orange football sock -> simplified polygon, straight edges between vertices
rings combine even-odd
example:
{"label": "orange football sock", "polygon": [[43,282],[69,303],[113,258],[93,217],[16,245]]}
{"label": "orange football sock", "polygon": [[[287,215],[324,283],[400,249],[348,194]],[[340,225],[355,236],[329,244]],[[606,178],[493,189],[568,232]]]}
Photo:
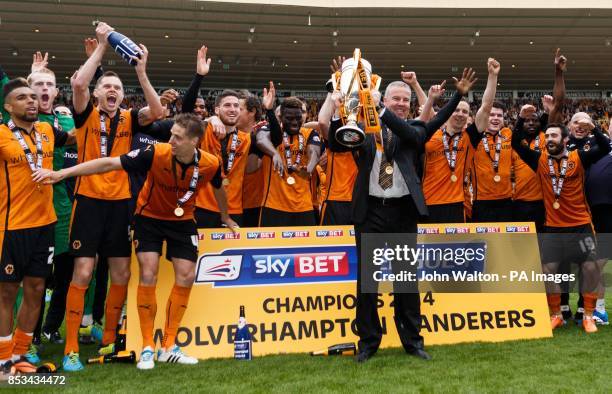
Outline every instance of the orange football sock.
{"label": "orange football sock", "polygon": [[188,303],[191,287],[182,287],[175,284],[169,297],[166,308],[166,320],[164,333],[164,337],[162,343],[162,347],[168,349],[174,345],[178,329]]}
{"label": "orange football sock", "polygon": [[597,293],[582,293],[583,298],[584,302],[584,314],[588,316],[592,316],[596,305],[597,297]]}
{"label": "orange football sock", "polygon": [[111,284],[106,302],[105,315],[105,322],[102,343],[104,346],[114,342],[116,338],[116,333],[117,327],[127,295],[127,285],[121,285]]}
{"label": "orange football sock", "polygon": [[143,348],[149,346],[153,349],[155,348],[154,337],[154,325],[157,307],[155,291],[157,287],[153,286],[147,286],[139,285],[137,293],[137,305],[141,331],[143,339]]}
{"label": "orange football sock", "polygon": [[547,299],[549,307],[550,313],[551,315],[560,314],[561,297],[561,293],[550,293],[552,294],[547,294]]}
{"label": "orange football sock", "polygon": [[84,298],[87,287],[82,287],[71,283],[67,295],[65,318],[66,322],[66,340],[64,353],[68,354],[71,352],[79,353],[78,333],[83,314],[84,302]]}
{"label": "orange football sock", "polygon": [[14,336],[12,354],[20,356],[24,355],[28,350],[33,339],[33,333],[26,333],[17,327],[15,331]]}
{"label": "orange football sock", "polygon": [[13,336],[9,336],[0,340],[0,363],[3,363],[11,359],[13,349],[14,345],[14,341]]}

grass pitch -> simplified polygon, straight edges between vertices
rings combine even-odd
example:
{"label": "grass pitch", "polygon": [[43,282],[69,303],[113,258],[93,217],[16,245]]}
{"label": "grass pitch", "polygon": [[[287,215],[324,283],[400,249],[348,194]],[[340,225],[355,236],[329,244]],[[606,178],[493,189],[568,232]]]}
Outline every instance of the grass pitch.
{"label": "grass pitch", "polygon": [[[374,392],[422,392],[426,393],[471,392],[610,392],[612,361],[612,326],[599,326],[599,333],[587,335],[570,321],[566,327],[556,330],[553,339],[516,341],[493,344],[485,343],[433,346],[426,348],[434,360],[424,361],[407,355],[400,349],[380,350],[375,357],[362,364],[355,363],[351,357],[312,357],[308,355],[286,355],[259,357],[249,362],[230,359],[202,360],[195,366],[157,364],[152,371],[138,371],[134,365],[114,364],[86,366],[86,370],[67,375],[68,385],[61,387],[21,388],[18,392],[73,392],[77,393],[156,392],[174,393],[211,392]],[[60,362],[63,346],[47,344],[42,354],[43,360],[52,359]],[[96,352],[96,346],[82,346],[82,360]],[[612,301],[612,297],[608,297],[608,306]]]}

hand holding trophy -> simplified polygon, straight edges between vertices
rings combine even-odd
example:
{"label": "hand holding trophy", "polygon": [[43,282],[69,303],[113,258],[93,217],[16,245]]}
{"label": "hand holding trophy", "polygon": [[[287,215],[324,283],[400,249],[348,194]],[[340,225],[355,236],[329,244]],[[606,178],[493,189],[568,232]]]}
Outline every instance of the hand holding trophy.
{"label": "hand holding trophy", "polygon": [[380,131],[380,124],[375,102],[372,96],[372,91],[378,91],[382,79],[378,75],[372,74],[371,64],[366,60],[361,58],[361,50],[356,48],[352,58],[346,59],[339,70],[334,73],[331,80],[335,91],[340,93],[342,104],[340,108],[340,114],[344,124],[336,133],[336,140],[342,145],[350,148],[359,146],[365,141],[365,133],[374,133]]}

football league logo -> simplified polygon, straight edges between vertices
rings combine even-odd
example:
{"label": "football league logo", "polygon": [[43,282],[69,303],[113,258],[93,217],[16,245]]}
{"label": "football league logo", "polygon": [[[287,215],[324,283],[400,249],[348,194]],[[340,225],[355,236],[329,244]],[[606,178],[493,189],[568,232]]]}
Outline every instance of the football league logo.
{"label": "football league logo", "polygon": [[242,255],[232,255],[218,256],[202,256],[199,260],[195,283],[205,282],[224,281],[232,281],[237,279],[240,275],[242,259]]}

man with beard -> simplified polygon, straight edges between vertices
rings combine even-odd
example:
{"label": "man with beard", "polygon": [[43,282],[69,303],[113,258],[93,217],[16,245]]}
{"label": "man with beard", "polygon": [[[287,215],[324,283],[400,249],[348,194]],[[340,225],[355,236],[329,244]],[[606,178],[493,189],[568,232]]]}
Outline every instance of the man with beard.
{"label": "man with beard", "polygon": [[[127,286],[130,275],[130,259],[131,253],[129,217],[129,203],[130,195],[128,175],[122,171],[113,171],[108,173],[83,176],[77,180],[70,238],[70,250],[75,257],[73,278],[67,295],[66,314],[66,340],[63,364],[64,371],[75,371],[83,369],[79,356],[78,332],[83,312],[84,298],[93,270],[96,254],[108,257],[111,282],[106,304],[104,332],[100,351],[104,353],[112,352],[116,334],[116,328],[127,293]],[[93,93],[99,103],[95,108],[90,100],[89,84],[108,46],[107,38],[113,29],[105,23],[100,23],[95,30],[99,45],[72,79],[74,115],[77,132],[79,163],[102,157],[115,157],[127,153],[130,148],[132,136],[163,115],[163,109],[158,96],[148,79],[146,72],[148,50],[141,44],[141,56],[132,58],[136,63],[135,69],[146,100],[149,106],[139,110],[123,110],[119,106],[124,97],[123,85],[116,73],[108,72],[98,79]]]}
{"label": "man with beard", "polygon": [[[225,128],[225,135],[221,138],[217,138],[210,124],[207,125],[201,144],[203,150],[218,157],[222,164],[223,184],[228,197],[228,211],[237,224],[242,226],[242,191],[243,179],[246,169],[251,143],[250,133],[237,129],[236,125],[240,114],[240,104],[238,92],[231,90],[225,90],[215,99],[215,113],[223,124]],[[212,186],[207,185],[200,189],[196,197],[196,203],[195,218],[199,228],[212,228],[221,227],[222,223],[220,213],[214,197]]]}
{"label": "man with beard", "polygon": [[475,127],[471,127],[467,129],[471,144],[474,149],[472,167],[470,171],[473,191],[472,222],[503,222],[512,220],[512,206],[511,202],[512,192],[511,174],[512,160],[511,140],[512,134],[510,129],[504,127],[504,116],[505,108],[503,104],[494,101],[499,71],[499,67],[489,68],[487,87],[487,95],[483,96],[482,102],[474,122]]}
{"label": "man with beard", "polygon": [[[202,140],[201,148],[207,152],[216,155],[222,163],[223,182],[228,198],[228,211],[237,224],[242,226],[244,177],[248,173],[255,172],[259,165],[251,156],[257,152],[257,147],[252,142],[251,135],[254,124],[248,121],[243,121],[242,125],[250,128],[248,132],[238,128],[239,121],[245,117],[239,93],[231,90],[224,90],[215,100],[215,113],[225,128],[225,132],[220,135],[214,132],[211,123],[208,124]],[[222,222],[211,185],[206,185],[197,193],[195,217],[199,228],[212,228],[221,227]],[[270,90],[264,89],[264,107],[268,110],[272,109],[275,98],[275,89],[270,81]]]}
{"label": "man with beard", "polygon": [[[609,140],[599,129],[593,132],[596,144],[587,151],[567,151],[569,132],[564,125],[552,123],[546,128],[546,151],[540,152],[530,149],[524,140],[523,121],[536,110],[532,105],[525,105],[521,110],[517,124],[515,137],[512,142],[512,147],[529,166],[537,173],[540,180],[546,212],[546,218],[544,230],[545,236],[542,243],[543,257],[542,269],[545,274],[557,274],[562,263],[579,263],[581,277],[580,290],[584,300],[584,318],[581,324],[587,333],[595,333],[597,329],[593,317],[597,296],[597,287],[600,282],[601,272],[595,261],[595,244],[590,215],[584,192],[584,171],[611,150]],[[555,329],[565,324],[561,313],[561,286],[551,281],[546,283],[549,308],[551,313],[551,327]],[[584,124],[585,120],[579,122]]]}
{"label": "man with beard", "polygon": [[[315,130],[302,127],[304,122],[303,109],[303,103],[297,97],[288,97],[283,100],[280,107],[280,122],[283,128],[277,132],[272,128],[271,133],[261,132],[257,134],[257,144],[259,149],[266,154],[262,164],[265,180],[260,221],[260,226],[269,227],[296,226],[311,226],[316,224],[310,188],[310,178],[319,160],[321,149],[321,143],[319,135]],[[270,144],[274,148],[271,152]]]}
{"label": "man with beard", "polygon": [[[545,218],[544,204],[539,180],[537,176],[515,152],[513,162],[515,184],[513,195],[513,207],[512,212],[513,220],[519,222],[535,222],[537,232],[542,232]],[[566,69],[567,59],[561,55],[558,48],[555,54],[555,74],[553,90],[553,99],[551,108],[548,108],[548,120],[553,123],[558,123],[562,121],[562,115],[565,97],[564,73]],[[538,151],[544,149],[545,134],[540,130],[545,129],[546,117],[539,118],[536,112],[531,112],[524,122],[524,129],[530,149]],[[549,97],[543,97],[543,103],[548,107]]]}
{"label": "man with beard", "polygon": [[[4,108],[10,116],[6,125],[0,126],[0,159],[4,164],[0,176],[0,183],[6,192],[0,195],[0,216],[5,218],[0,225],[0,327],[0,367],[2,375],[10,374],[12,367],[29,373],[34,368],[24,357],[30,346],[39,315],[47,277],[51,274],[54,251],[54,224],[57,219],[53,206],[53,189],[47,185],[37,185],[32,182],[32,173],[42,168],[52,170],[54,147],[74,142],[74,138],[45,122],[38,122],[38,99],[36,94],[28,85],[26,80],[19,78],[7,82],[3,88]],[[23,298],[17,317],[17,326],[13,334],[13,309],[20,283],[23,287]]]}

